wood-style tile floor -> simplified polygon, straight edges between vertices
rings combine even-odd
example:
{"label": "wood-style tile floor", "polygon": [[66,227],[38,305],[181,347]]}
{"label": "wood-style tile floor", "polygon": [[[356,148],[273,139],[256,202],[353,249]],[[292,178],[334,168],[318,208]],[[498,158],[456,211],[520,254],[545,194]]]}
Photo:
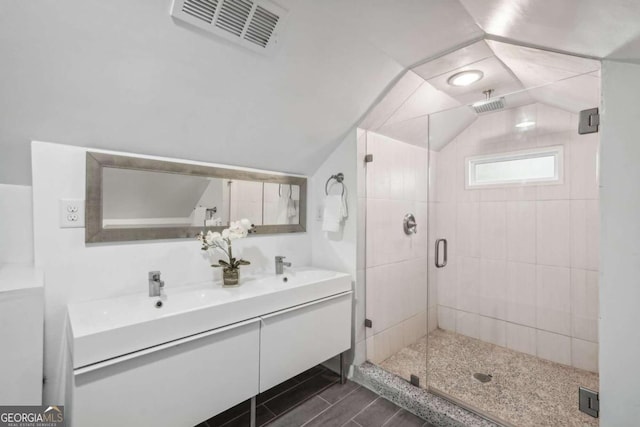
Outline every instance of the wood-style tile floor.
{"label": "wood-style tile floor", "polygon": [[[257,396],[256,421],[257,426],[282,427],[313,427],[317,426],[330,427],[430,427],[428,423],[369,390],[349,381],[343,385],[339,383],[339,377],[334,373],[321,366],[317,366]],[[196,427],[244,427],[250,425],[250,401],[246,401],[202,423]]]}

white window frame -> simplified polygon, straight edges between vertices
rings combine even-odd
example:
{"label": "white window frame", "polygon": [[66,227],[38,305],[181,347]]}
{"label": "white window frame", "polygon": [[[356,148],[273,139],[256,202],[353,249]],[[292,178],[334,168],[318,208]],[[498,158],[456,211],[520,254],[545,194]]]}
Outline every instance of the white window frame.
{"label": "white window frame", "polygon": [[[564,161],[564,146],[551,146],[549,147],[542,147],[533,149],[499,153],[470,157],[465,158],[465,189],[471,189],[517,186],[526,185],[555,185],[563,183]],[[555,173],[553,177],[549,178],[517,179],[509,179],[488,183],[480,183],[476,182],[476,166],[481,164],[541,157],[549,157],[554,156],[554,167]]]}

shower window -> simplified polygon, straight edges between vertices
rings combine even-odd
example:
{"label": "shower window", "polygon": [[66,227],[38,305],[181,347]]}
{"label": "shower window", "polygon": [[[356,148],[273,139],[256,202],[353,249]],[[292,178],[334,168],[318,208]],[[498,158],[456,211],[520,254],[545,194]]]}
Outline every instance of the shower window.
{"label": "shower window", "polygon": [[560,146],[537,149],[487,155],[466,158],[467,168],[467,188],[516,184],[545,184],[562,183],[563,148]]}

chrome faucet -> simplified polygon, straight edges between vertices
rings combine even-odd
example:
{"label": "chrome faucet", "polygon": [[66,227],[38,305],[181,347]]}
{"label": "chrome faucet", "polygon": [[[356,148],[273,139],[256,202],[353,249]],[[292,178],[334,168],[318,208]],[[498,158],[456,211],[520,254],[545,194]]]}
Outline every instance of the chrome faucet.
{"label": "chrome faucet", "polygon": [[162,290],[165,284],[163,280],[160,279],[161,275],[161,271],[152,271],[148,273],[149,285],[149,297],[156,297],[161,296]]}
{"label": "chrome faucet", "polygon": [[284,272],[284,267],[291,267],[292,264],[289,262],[284,262],[285,256],[275,256],[275,265],[276,275],[283,274]]}

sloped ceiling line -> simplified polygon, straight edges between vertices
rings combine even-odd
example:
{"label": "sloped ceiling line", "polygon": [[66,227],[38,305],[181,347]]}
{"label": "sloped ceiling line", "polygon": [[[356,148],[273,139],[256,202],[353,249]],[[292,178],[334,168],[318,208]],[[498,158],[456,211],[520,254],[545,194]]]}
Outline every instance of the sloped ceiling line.
{"label": "sloped ceiling line", "polygon": [[405,98],[405,100],[389,113],[387,117],[382,123],[381,125],[376,128],[377,129],[383,128],[384,126],[388,124],[389,120],[401,110],[408,102],[412,97],[416,95],[423,86],[429,83],[423,82],[417,87],[415,89],[409,96]]}

